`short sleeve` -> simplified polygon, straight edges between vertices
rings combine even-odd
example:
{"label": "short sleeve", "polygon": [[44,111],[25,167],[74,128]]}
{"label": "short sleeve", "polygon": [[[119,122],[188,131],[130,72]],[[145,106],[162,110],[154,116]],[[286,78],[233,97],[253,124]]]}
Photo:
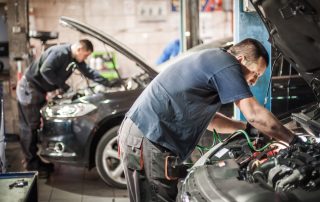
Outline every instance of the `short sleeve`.
{"label": "short sleeve", "polygon": [[251,97],[253,96],[251,91],[247,83],[242,74],[241,69],[242,68],[238,68],[238,65],[234,65],[223,69],[216,73],[212,76],[212,81],[215,85],[219,95],[222,104],[224,104],[236,101],[245,98]]}

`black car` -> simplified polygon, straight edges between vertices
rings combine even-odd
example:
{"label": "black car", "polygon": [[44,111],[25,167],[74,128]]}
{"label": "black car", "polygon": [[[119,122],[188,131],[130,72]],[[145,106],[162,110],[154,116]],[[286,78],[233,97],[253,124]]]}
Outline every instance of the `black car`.
{"label": "black car", "polygon": [[[272,43],[305,81],[309,84],[306,90],[314,92],[317,102],[298,109],[288,117],[281,121],[303,140],[290,146],[271,140],[262,134],[256,135],[248,134],[244,131],[237,131],[215,145],[193,165],[185,179],[181,181],[177,201],[237,201],[241,202],[286,201],[318,201],[320,196],[320,146],[319,142],[320,124],[319,94],[320,90],[320,65],[320,34],[319,23],[320,1],[312,0],[267,0],[257,1],[251,0],[253,5],[268,29]],[[282,96],[287,95],[285,91]]]}

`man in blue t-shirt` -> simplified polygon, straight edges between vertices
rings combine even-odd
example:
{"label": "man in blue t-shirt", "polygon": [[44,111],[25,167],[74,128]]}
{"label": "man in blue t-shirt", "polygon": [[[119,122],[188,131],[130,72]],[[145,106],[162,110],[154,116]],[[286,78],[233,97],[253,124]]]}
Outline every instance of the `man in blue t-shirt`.
{"label": "man in blue t-shirt", "polygon": [[244,115],[250,124],[266,135],[290,143],[294,138],[293,134],[278,121],[273,114],[258,103],[251,93],[249,86],[255,84],[258,79],[264,72],[268,64],[269,58],[267,51],[256,39],[246,39],[235,45],[227,51],[216,49],[209,49],[194,53],[173,64],[155,78],[139,97],[128,112],[119,131],[119,142],[121,158],[126,176],[130,201],[151,201],[155,199],[162,201],[174,201],[177,193],[177,179],[169,177],[164,168],[165,162],[168,156],[174,156],[181,161],[185,160],[192,152],[205,130],[216,130],[221,133],[232,133],[239,129],[246,129],[247,123],[231,119],[217,112],[221,105],[234,102]]}

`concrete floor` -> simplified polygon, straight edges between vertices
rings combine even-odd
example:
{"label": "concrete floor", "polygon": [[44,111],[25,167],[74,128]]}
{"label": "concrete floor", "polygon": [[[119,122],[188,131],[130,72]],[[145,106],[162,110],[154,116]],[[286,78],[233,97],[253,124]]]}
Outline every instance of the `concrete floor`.
{"label": "concrete floor", "polygon": [[[95,168],[89,171],[85,168],[55,164],[55,172],[47,179],[38,179],[38,201],[41,202],[101,202],[128,202],[127,191],[113,188],[105,184],[100,178]],[[21,164],[22,155],[19,143],[15,141],[13,142],[7,142],[6,150],[7,166],[7,172],[15,172],[24,171]]]}

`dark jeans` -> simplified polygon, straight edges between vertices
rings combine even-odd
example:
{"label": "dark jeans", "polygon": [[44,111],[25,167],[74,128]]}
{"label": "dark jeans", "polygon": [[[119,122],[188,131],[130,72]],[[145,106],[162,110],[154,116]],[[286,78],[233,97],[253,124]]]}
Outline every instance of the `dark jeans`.
{"label": "dark jeans", "polygon": [[175,201],[177,193],[177,180],[167,180],[165,177],[164,163],[165,156],[173,155],[170,151],[149,141],[129,118],[126,118],[123,122],[119,130],[119,137],[120,155],[124,170],[130,199],[131,202],[152,202],[150,201],[160,202]]}
{"label": "dark jeans", "polygon": [[45,94],[37,90],[31,83],[26,80],[25,75],[19,82],[17,88],[17,94],[18,106],[19,118],[20,140],[23,152],[25,156],[27,163],[29,163],[37,159],[37,131],[40,126],[40,110],[44,105],[46,103]]}

